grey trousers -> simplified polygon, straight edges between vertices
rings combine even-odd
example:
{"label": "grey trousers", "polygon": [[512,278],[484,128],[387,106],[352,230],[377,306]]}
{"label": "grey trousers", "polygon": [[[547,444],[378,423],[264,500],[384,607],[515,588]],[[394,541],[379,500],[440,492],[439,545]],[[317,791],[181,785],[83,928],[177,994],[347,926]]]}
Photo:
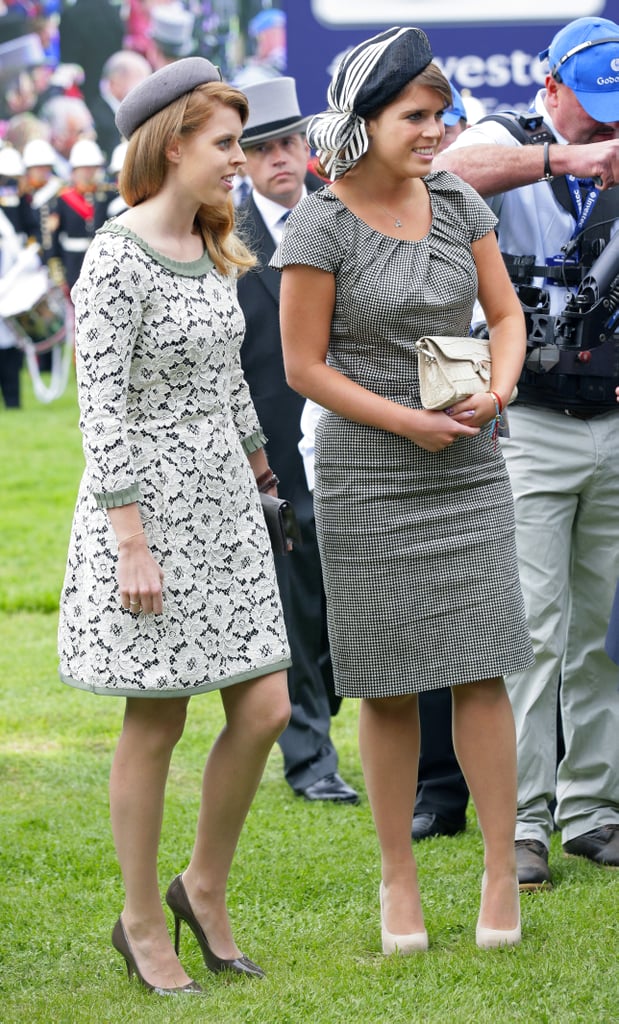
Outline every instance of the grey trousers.
{"label": "grey trousers", "polygon": [[[507,683],[516,721],[518,753],[518,814],[516,839],[535,838],[548,845],[554,822],[547,804],[556,796],[555,820],[565,841],[606,824],[619,823],[619,699],[617,669],[603,649],[619,568],[619,410],[584,421],[542,408],[515,406],[509,412],[511,437],[501,442],[515,498],[518,555],[524,598],[537,662],[531,670],[508,677]],[[566,752],[556,769],[556,705],[560,677],[560,707]]]}

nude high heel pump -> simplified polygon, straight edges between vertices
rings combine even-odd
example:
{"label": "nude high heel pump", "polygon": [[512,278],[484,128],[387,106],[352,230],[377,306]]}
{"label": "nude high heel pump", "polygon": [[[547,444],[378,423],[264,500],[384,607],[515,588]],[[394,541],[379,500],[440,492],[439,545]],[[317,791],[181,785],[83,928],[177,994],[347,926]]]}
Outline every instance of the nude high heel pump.
{"label": "nude high heel pump", "polygon": [[129,980],[135,972],[139,981],[148,991],[161,996],[195,995],[206,996],[207,994],[197,982],[191,981],[184,986],[172,988],[164,988],[152,985],[144,979],[136,963],[135,958],[128,941],[121,918],[119,918],[114,927],[112,934],[112,943],[115,949],[122,955],[126,962]]}
{"label": "nude high heel pump", "polygon": [[428,935],[426,930],[418,932],[400,935],[389,932],[385,924],[384,913],[384,902],[383,898],[384,888],[381,880],[379,891],[381,918],[381,927],[382,949],[385,955],[396,953],[407,955],[417,952],[425,952],[428,948]]}
{"label": "nude high heel pump", "polygon": [[[518,923],[516,927],[508,930],[494,929],[481,926],[478,919],[476,930],[476,943],[479,948],[484,949],[488,949],[497,948],[503,946],[510,946],[518,944],[521,940],[520,906],[518,903]],[[482,900],[486,885],[486,873],[484,872],[482,879]],[[515,885],[517,892],[517,881]]]}

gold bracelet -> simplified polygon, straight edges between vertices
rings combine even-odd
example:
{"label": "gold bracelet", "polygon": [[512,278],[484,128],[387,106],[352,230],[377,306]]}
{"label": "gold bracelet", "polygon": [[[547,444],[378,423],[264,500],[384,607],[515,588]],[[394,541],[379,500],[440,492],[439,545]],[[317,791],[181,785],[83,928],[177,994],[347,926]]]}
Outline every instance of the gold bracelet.
{"label": "gold bracelet", "polygon": [[144,534],[144,530],[142,529],[132,534],[128,535],[117,542],[118,548],[127,541],[136,537]]}

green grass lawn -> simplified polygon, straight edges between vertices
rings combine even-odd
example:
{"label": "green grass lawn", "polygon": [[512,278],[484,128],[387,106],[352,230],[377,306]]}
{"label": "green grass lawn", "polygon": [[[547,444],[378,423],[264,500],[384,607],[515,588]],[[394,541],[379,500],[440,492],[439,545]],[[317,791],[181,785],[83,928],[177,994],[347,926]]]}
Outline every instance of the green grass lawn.
{"label": "green grass lawn", "polygon": [[[355,702],[346,702],[332,726],[344,776],[364,794],[361,807],[318,806],[296,799],[284,782],[279,749],[274,749],[242,837],[231,880],[230,907],[240,947],[267,969],[267,980],[259,982],[208,975],[190,931],[183,929],[181,956],[190,974],[209,989],[205,1000],[162,1000],[127,982],[123,961],[110,945],[110,931],[122,905],[122,890],[108,823],[107,778],[122,714],[122,702],[71,689],[58,682],[56,664],[57,607],[73,505],[83,462],[73,383],[64,398],[48,406],[37,404],[26,385],[24,410],[0,413],[1,498],[0,509],[0,1021],[4,1024],[111,1024],[171,1021],[264,1024],[533,1024],[616,1024],[619,1020],[617,872],[605,871],[579,859],[563,857],[558,836],[553,837],[551,859],[555,890],[522,898],[523,943],[517,948],[483,952],[473,942],[481,872],[481,840],[471,808],[465,835],[426,841],[417,846],[430,952],[411,958],[384,958],[380,953],[378,853],[357,754]],[[222,723],[219,697],[215,693],[193,699],[185,734],[175,753],[169,785],[160,862],[162,892],[190,855],[204,755]]]}

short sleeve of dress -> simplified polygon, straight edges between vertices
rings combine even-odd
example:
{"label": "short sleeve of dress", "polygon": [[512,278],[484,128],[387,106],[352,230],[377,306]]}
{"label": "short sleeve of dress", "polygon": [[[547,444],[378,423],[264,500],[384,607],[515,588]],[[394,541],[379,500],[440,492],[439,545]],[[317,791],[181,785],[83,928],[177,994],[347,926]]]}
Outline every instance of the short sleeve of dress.
{"label": "short sleeve of dress", "polygon": [[441,171],[430,175],[434,192],[439,194],[452,204],[458,218],[461,218],[472,244],[496,228],[498,222],[497,218],[485,201],[474,188],[457,176],[448,172]]}
{"label": "short sleeve of dress", "polygon": [[294,209],[288,219],[282,239],[270,262],[270,266],[280,270],[289,265],[296,264],[313,267],[336,275],[347,252],[346,242],[345,209],[334,194],[327,188],[323,188],[318,191],[307,195]]}

